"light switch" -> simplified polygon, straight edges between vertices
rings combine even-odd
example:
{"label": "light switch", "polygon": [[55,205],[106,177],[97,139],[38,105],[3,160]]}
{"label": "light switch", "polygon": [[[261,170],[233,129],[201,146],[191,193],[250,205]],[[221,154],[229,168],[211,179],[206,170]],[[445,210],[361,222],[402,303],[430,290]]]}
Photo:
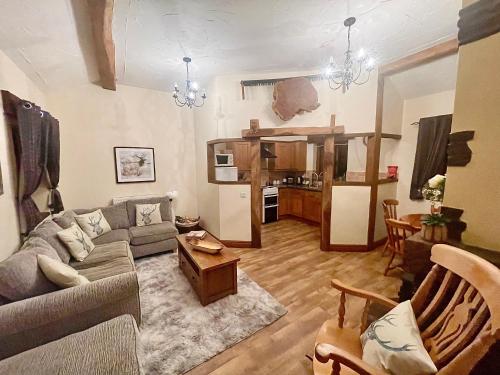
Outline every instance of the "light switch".
{"label": "light switch", "polygon": [[245,192],[240,192],[240,198],[246,198],[247,197],[247,193]]}

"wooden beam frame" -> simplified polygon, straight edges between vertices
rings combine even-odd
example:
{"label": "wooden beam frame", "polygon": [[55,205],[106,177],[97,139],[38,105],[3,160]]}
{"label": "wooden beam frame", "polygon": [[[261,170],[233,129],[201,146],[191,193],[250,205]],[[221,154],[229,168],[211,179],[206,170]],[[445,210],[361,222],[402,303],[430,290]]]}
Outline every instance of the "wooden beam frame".
{"label": "wooden beam frame", "polygon": [[246,129],[242,130],[242,137],[245,138],[276,137],[277,136],[327,136],[337,134],[344,134],[344,126],[336,126],[334,127],[302,127],[280,128],[260,128],[252,129],[254,128]]}
{"label": "wooden beam frame", "polygon": [[458,53],[458,39],[452,39],[436,45],[418,52],[397,60],[384,65],[379,68],[379,75],[386,76],[398,73],[418,66],[427,63]]}
{"label": "wooden beam frame", "polygon": [[376,247],[377,243],[374,239],[378,192],[378,176],[380,160],[380,154],[381,140],[384,133],[382,133],[385,78],[391,75],[396,74],[439,59],[458,53],[458,39],[452,39],[384,65],[379,68],[378,75],[375,128],[375,134],[371,144],[367,145],[373,150],[374,156],[367,165],[367,171],[366,182],[371,185],[369,212],[368,235],[367,242],[369,251]]}
{"label": "wooden beam frame", "polygon": [[93,36],[97,63],[100,76],[100,83],[103,88],[116,91],[115,53],[115,47],[112,35],[112,25],[114,0],[87,0],[90,19],[92,26]]}
{"label": "wooden beam frame", "polygon": [[[330,251],[331,218],[332,202],[332,187],[334,176],[335,135],[334,131],[332,134],[326,136],[324,141],[323,164],[323,184],[322,193],[321,216],[321,234],[320,247],[322,251]],[[335,128],[335,115],[331,115],[330,127],[333,131]]]}
{"label": "wooden beam frame", "polygon": [[[251,240],[253,248],[261,248],[261,234],[262,212],[262,202],[261,179],[261,149],[260,138],[255,138],[251,140],[250,148],[251,170]],[[251,120],[253,128],[258,128],[259,125],[258,120]]]}

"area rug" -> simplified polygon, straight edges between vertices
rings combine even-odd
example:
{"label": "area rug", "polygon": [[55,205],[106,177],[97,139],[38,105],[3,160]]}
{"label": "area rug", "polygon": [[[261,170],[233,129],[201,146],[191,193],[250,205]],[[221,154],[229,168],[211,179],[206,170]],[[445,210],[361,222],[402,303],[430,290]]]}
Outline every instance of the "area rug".
{"label": "area rug", "polygon": [[142,321],[140,329],[140,360],[145,374],[182,374],[188,371],[275,321],[286,313],[286,309],[267,292],[245,274],[242,270],[238,269],[238,293],[224,298],[206,306],[202,306],[187,280],[178,266],[177,254],[165,254],[136,261],[140,290]]}

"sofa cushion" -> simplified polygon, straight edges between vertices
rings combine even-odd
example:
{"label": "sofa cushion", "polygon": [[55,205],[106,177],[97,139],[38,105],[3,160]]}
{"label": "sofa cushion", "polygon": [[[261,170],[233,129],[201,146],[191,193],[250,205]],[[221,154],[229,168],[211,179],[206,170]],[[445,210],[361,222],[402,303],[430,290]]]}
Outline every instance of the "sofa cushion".
{"label": "sofa cushion", "polygon": [[67,229],[65,229],[57,233],[57,235],[61,241],[65,244],[74,259],[80,261],[84,260],[93,250],[95,246],[91,239],[88,236],[75,222]]}
{"label": "sofa cushion", "polygon": [[137,375],[141,373],[138,358],[138,333],[134,318],[130,315],[123,315],[97,325],[84,331],[69,335],[60,339],[18,354],[0,361],[0,374],[30,374],[47,375],[57,374],[61,375],[80,374],[122,374]]}
{"label": "sofa cushion", "polygon": [[38,266],[37,254],[42,254],[47,256],[56,260],[61,260],[54,249],[46,247],[33,247],[18,251],[0,263],[0,294],[3,300],[13,301],[17,301],[54,291],[59,289],[56,285],[49,281]]}
{"label": "sofa cushion", "polygon": [[178,233],[176,227],[170,222],[166,221],[159,224],[155,224],[146,226],[138,227],[134,226],[129,229],[130,232],[131,242],[132,245],[138,245],[147,244],[164,240],[175,238]]}
{"label": "sofa cushion", "polygon": [[69,263],[71,256],[62,241],[58,238],[57,233],[63,230],[60,226],[51,220],[47,220],[35,228],[29,235],[29,237],[39,237],[43,239],[51,245],[55,250],[59,256],[61,260],[65,263]]}
{"label": "sofa cushion", "polygon": [[55,215],[52,220],[62,228],[65,229],[70,228],[71,224],[76,223],[76,219],[75,218],[76,214],[73,210],[69,210],[62,213]]}
{"label": "sofa cushion", "polygon": [[126,204],[126,201],[118,204],[103,207],[88,209],[76,209],[75,212],[78,215],[89,213],[94,211],[100,208],[104,216],[113,230],[118,229],[128,229],[130,226]]}
{"label": "sofa cushion", "polygon": [[170,201],[168,197],[153,197],[155,198],[135,199],[126,201],[126,205],[128,214],[128,218],[131,227],[136,225],[136,204],[153,204],[160,203],[160,213],[163,221],[172,221],[171,212]]}
{"label": "sofa cushion", "polygon": [[101,245],[119,241],[123,241],[130,242],[129,231],[126,229],[117,229],[104,234],[97,238],[93,239],[94,244],[97,245]]}
{"label": "sofa cushion", "polygon": [[124,257],[119,257],[106,262],[100,263],[91,267],[78,270],[79,274],[85,277],[90,281],[94,281],[113,276],[135,271],[135,267],[133,261],[128,258]]}
{"label": "sofa cushion", "polygon": [[[123,258],[127,259],[133,266],[133,259],[128,243],[124,241],[119,241],[101,245],[97,245],[94,250],[86,259],[81,262],[74,261],[70,262],[70,266],[78,270],[94,267],[114,260],[118,258]],[[135,267],[131,270],[133,271]]]}
{"label": "sofa cushion", "polygon": [[68,288],[88,284],[89,280],[79,274],[77,270],[59,260],[54,259],[42,254],[37,254],[37,258],[39,266],[42,271],[47,278],[56,285],[62,288]]}

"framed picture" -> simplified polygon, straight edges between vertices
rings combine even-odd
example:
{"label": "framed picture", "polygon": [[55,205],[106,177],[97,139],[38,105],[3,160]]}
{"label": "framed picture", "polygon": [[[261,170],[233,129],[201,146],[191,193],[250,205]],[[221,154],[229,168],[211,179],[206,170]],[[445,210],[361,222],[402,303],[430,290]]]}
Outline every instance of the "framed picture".
{"label": "framed picture", "polygon": [[155,182],[156,178],[154,152],[154,148],[140,147],[114,147],[115,164],[116,174],[116,182],[119,183]]}

